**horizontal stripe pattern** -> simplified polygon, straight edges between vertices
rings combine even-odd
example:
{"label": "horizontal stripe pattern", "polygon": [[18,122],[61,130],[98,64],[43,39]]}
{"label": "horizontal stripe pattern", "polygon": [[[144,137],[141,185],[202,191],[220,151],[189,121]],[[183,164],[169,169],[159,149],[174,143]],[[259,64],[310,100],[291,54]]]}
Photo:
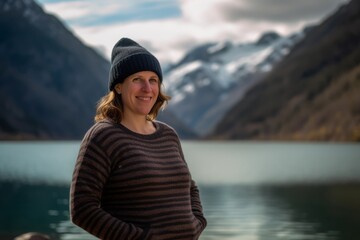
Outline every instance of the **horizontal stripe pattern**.
{"label": "horizontal stripe pattern", "polygon": [[143,135],[135,133],[121,125],[105,120],[95,124],[86,134],[81,144],[72,179],[70,207],[71,219],[74,223],[100,239],[118,240],[157,239],[155,240],[177,239],[192,240],[197,239],[206,226],[206,221],[204,217],[197,187],[191,176],[182,151],[178,136],[172,128],[163,123],[155,121],[156,132],[149,135]]}

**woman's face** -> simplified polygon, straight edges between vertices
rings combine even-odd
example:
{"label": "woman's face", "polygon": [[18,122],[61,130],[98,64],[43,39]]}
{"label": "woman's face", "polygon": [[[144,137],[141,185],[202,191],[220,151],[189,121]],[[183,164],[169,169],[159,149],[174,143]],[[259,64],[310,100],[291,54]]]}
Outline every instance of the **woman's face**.
{"label": "woman's face", "polygon": [[116,91],[121,94],[122,102],[123,102],[124,114],[125,117],[140,116],[144,116],[148,115],[155,103],[158,97],[159,93],[159,79],[156,73],[149,71],[141,71],[143,72],[138,72],[126,78],[123,83],[120,83],[115,86]]}

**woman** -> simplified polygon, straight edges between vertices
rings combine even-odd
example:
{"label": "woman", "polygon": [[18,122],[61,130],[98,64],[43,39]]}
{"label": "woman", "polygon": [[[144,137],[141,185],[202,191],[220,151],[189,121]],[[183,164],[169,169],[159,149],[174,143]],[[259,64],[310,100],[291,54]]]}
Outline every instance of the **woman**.
{"label": "woman", "polygon": [[162,74],[159,62],[150,52],[129,38],[122,38],[115,45],[112,52],[109,85],[109,94],[102,98],[99,102],[95,119],[96,123],[87,132],[82,142],[73,175],[70,198],[71,219],[74,223],[100,239],[121,240],[151,239],[156,240],[169,239],[181,239],[190,240],[197,239],[206,226],[206,221],[203,215],[198,189],[191,177],[185,161],[178,136],[172,128],[163,123],[154,120],[162,107],[170,98],[161,92]]}

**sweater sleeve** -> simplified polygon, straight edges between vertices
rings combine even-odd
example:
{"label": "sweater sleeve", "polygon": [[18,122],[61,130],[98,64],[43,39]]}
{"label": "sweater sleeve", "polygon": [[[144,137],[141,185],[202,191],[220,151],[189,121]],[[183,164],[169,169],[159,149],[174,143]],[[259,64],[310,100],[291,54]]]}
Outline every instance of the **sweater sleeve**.
{"label": "sweater sleeve", "polygon": [[[207,221],[205,217],[204,218],[203,209],[201,203],[200,197],[199,190],[194,180],[191,180],[191,187],[190,192],[191,196],[191,205],[194,216],[198,219],[201,225],[200,233],[201,232],[205,229],[205,228],[207,225]],[[180,141],[178,137],[177,136],[178,149],[179,147],[180,154],[182,158],[186,165],[187,165]]]}
{"label": "sweater sleeve", "polygon": [[150,232],[146,230],[116,218],[101,208],[101,200],[102,190],[111,170],[111,163],[104,151],[94,140],[88,136],[83,139],[75,166],[71,185],[70,198],[70,213],[72,222],[98,238],[106,240],[123,240],[144,240],[151,239]]}
{"label": "sweater sleeve", "polygon": [[201,225],[201,230],[202,232],[205,228],[207,224],[207,222],[204,216],[202,207],[198,188],[193,180],[191,182],[191,190],[190,188],[191,194],[191,204],[193,213],[198,220],[200,221]]}

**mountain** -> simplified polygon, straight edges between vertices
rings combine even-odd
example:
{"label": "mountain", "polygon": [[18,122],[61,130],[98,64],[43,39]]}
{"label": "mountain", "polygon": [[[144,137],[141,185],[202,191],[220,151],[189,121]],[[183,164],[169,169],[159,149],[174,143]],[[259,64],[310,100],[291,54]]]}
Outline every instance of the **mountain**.
{"label": "mountain", "polygon": [[1,67],[0,78],[0,102],[3,113],[0,118],[0,136],[4,139],[38,139],[79,138],[93,122],[94,107],[97,101],[107,88],[103,77],[108,75],[109,63],[92,49],[86,46],[81,42],[55,17],[47,14],[33,0],[6,0],[0,2],[0,63]]}
{"label": "mountain", "polygon": [[169,108],[177,118],[182,120],[186,126],[197,134],[198,136],[203,137],[210,133],[223,116],[238,100],[242,98],[245,92],[260,80],[262,76],[268,73],[277,62],[278,62],[290,51],[291,47],[303,37],[303,33],[299,33],[289,36],[281,36],[274,32],[265,32],[257,41],[248,43],[236,43],[228,41],[215,43],[208,43],[198,46],[187,53],[182,60],[172,66],[165,72],[164,83],[167,92],[173,97],[169,104]]}
{"label": "mountain", "polygon": [[[2,0],[0,5],[0,107],[3,112],[0,117],[0,139],[81,139],[88,128],[92,125],[97,101],[107,93],[107,87],[110,62],[93,49],[85,45],[55,17],[44,12],[42,8],[32,0]],[[175,129],[179,130],[180,137],[187,138],[195,138],[195,135],[173,116],[165,111],[160,117],[171,124]]]}
{"label": "mountain", "polygon": [[294,46],[289,54],[283,58],[263,80],[251,88],[225,115],[215,129],[212,138],[223,139],[268,139],[291,140],[322,140],[345,141],[360,141],[360,6],[360,1],[354,0],[339,8],[337,12],[330,16],[320,24],[311,28],[303,39]]}
{"label": "mountain", "polygon": [[200,137],[199,136],[195,134],[195,132],[190,129],[169,110],[164,110],[166,111],[161,111],[158,116],[157,119],[158,120],[168,124],[175,129],[177,133],[181,139],[197,139]]}
{"label": "mountain", "polygon": [[[166,110],[159,115],[159,119],[168,123],[177,130],[181,138],[255,139],[301,139],[360,140],[359,109],[359,3],[352,1],[319,25],[305,28],[302,32],[287,36],[281,36],[275,32],[266,32],[254,42],[238,43],[229,41],[207,43],[190,50],[181,60],[164,71],[164,83],[167,93],[173,97]],[[0,139],[80,139],[93,122],[96,102],[107,92],[107,83],[109,62],[95,50],[85,45],[55,17],[46,13],[32,0],[2,0],[0,4],[0,107],[4,110],[0,117]]]}

